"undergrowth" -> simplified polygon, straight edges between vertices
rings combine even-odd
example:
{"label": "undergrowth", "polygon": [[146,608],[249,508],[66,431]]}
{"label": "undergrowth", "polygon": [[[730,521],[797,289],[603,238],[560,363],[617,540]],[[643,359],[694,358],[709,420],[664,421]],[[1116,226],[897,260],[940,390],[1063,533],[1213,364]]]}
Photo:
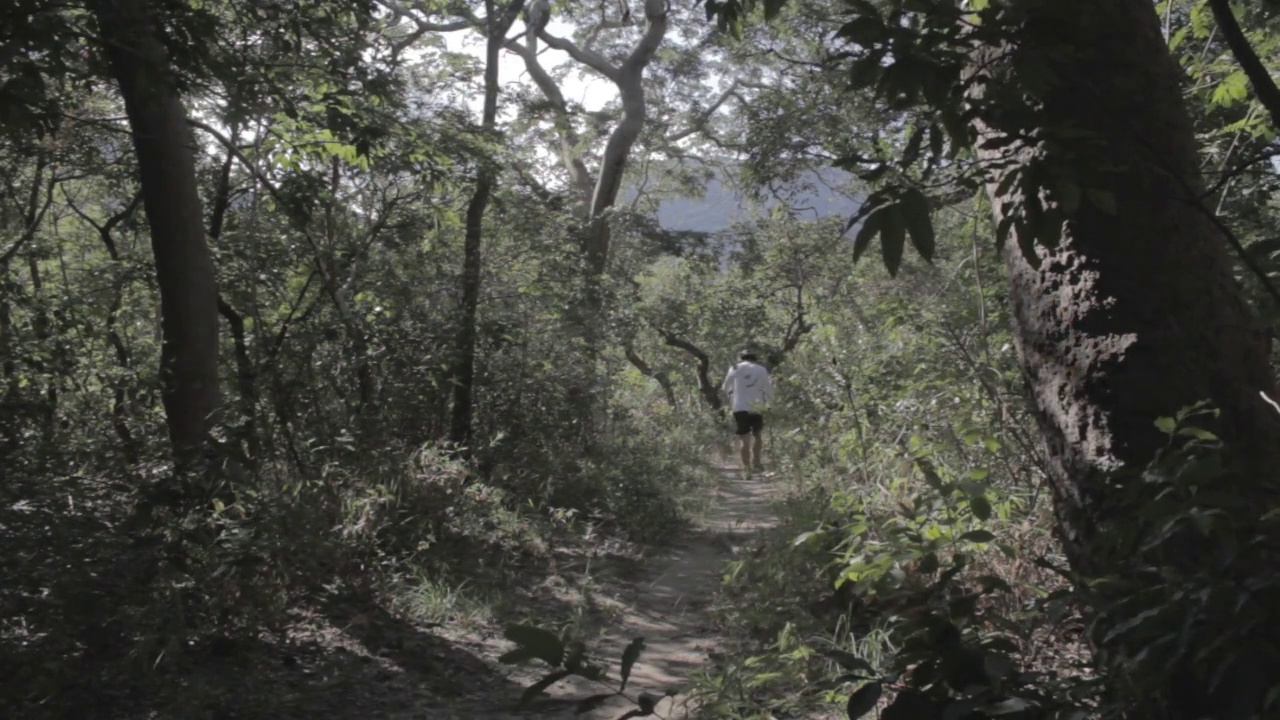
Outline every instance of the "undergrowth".
{"label": "undergrowth", "polygon": [[241,474],[216,465],[190,481],[178,480],[163,463],[120,469],[123,481],[102,473],[23,476],[11,472],[6,479],[0,529],[10,549],[3,570],[1,646],[6,684],[0,706],[8,717],[62,717],[92,708],[109,713],[147,705],[152,697],[194,670],[190,663],[210,648],[220,655],[246,641],[282,642],[301,607],[365,616],[374,608],[424,628],[444,624],[456,630],[475,629],[527,610],[530,599],[555,617],[572,618],[576,609],[537,596],[536,588],[574,553],[588,555],[611,543],[618,547],[659,542],[683,525],[687,502],[707,478],[692,458],[702,450],[689,438],[656,446],[652,428],[639,424],[615,444],[603,444],[572,462],[560,448],[496,447],[470,464],[445,447],[381,448],[374,455],[350,447],[313,452],[306,465],[316,470],[306,475],[284,462],[265,462]]}
{"label": "undergrowth", "polygon": [[[974,491],[972,471],[956,477],[942,457],[916,438],[906,445],[916,472],[894,476],[883,463],[863,468],[857,477],[811,476],[800,491],[779,504],[780,522],[751,557],[729,564],[720,616],[725,632],[738,643],[695,679],[702,718],[768,718],[822,713],[855,719],[880,708],[880,717],[893,720],[1007,717],[1068,720],[1162,717],[1167,699],[1157,691],[1173,672],[1197,688],[1181,702],[1192,717],[1244,717],[1280,697],[1263,673],[1249,672],[1270,652],[1256,636],[1256,624],[1275,597],[1276,575],[1256,573],[1260,557],[1275,551],[1272,531],[1277,513],[1249,515],[1215,503],[1225,495],[1211,491],[1235,473],[1214,435],[1196,426],[1201,407],[1156,422],[1169,436],[1169,446],[1116,497],[1132,511],[1107,531],[1107,541],[1139,560],[1137,573],[1091,577],[1070,572],[1047,528],[1053,525],[1046,508],[1010,486]],[[1199,546],[1199,537],[1220,547],[1214,568],[1170,559]],[[1237,611],[1229,627],[1211,621],[1214,603],[1232,602]],[[1192,705],[1201,692],[1211,698],[1212,706]]]}

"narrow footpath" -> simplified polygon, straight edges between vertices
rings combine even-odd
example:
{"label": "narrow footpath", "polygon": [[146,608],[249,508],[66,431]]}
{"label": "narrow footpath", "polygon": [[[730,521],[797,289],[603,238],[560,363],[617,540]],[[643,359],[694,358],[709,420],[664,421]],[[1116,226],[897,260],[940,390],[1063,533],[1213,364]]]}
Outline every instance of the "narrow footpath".
{"label": "narrow footpath", "polygon": [[[591,645],[594,656],[608,660],[610,678],[617,679],[617,660],[634,637],[645,638],[645,650],[632,671],[626,694],[634,698],[642,691],[661,696],[684,687],[690,675],[708,662],[708,653],[714,651],[718,639],[708,611],[719,587],[725,563],[748,545],[751,537],[774,524],[770,505],[777,491],[768,477],[744,477],[736,466],[721,466],[714,500],[688,531],[650,565],[638,581],[627,582],[615,593],[620,606],[617,618]],[[587,713],[575,715],[577,701],[606,689],[573,677],[558,684],[526,710],[517,714],[510,709],[516,697],[497,707],[444,710],[440,720],[502,720],[518,718],[614,720],[636,706],[619,697]],[[662,699],[654,715],[673,720],[687,716],[688,698],[680,692]],[[526,686],[538,676],[524,668],[513,680]]]}

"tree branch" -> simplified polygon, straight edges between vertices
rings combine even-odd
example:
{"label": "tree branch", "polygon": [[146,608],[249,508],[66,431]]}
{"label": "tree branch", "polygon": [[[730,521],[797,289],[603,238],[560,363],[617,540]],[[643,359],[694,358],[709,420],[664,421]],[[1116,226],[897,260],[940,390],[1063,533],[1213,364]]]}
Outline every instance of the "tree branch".
{"label": "tree branch", "polygon": [[529,47],[514,40],[509,40],[504,47],[522,57],[531,78],[552,107],[555,117],[553,122],[561,145],[561,157],[570,178],[570,183],[581,198],[590,199],[595,182],[586,166],[579,157],[577,149],[580,145],[580,139],[575,128],[564,97],[557,83],[541,65],[535,54]]}
{"label": "tree branch", "polygon": [[63,197],[71,211],[92,227],[98,233],[108,252],[109,257],[114,261],[120,261],[120,257],[118,249],[111,235],[117,225],[130,217],[142,203],[142,195],[140,191],[136,192],[128,205],[118,213],[110,217],[104,224],[100,225],[91,217],[77,206],[64,187],[63,190]]}
{"label": "tree branch", "polygon": [[624,347],[625,354],[628,360],[641,374],[654,380],[658,383],[664,392],[668,404],[672,407],[676,407],[676,398],[668,374],[664,371],[656,371],[635,351],[631,342],[627,342]]}
{"label": "tree branch", "polygon": [[662,336],[665,344],[682,350],[694,357],[697,362],[697,378],[700,393],[713,411],[723,411],[723,402],[720,396],[719,389],[710,379],[710,359],[706,352],[690,341],[663,329],[655,327],[654,329]]}
{"label": "tree branch", "polygon": [[417,28],[418,36],[430,32],[453,32],[467,29],[484,24],[484,20],[473,16],[458,20],[443,23],[431,22],[423,19],[418,12],[428,12],[420,7],[409,8],[394,0],[375,0],[381,5],[390,11],[395,19],[407,19]]}
{"label": "tree branch", "polygon": [[26,226],[21,234],[0,256],[0,266],[5,265],[21,248],[25,244],[34,237],[41,222],[52,203],[54,190],[63,179],[54,174],[49,179],[45,188],[45,198],[43,203],[39,204],[39,197],[42,172],[45,165],[42,161],[37,170],[36,176],[33,180],[28,206],[25,216]]}
{"label": "tree branch", "polygon": [[537,34],[548,46],[565,52],[578,62],[586,65],[613,82],[619,82],[620,69],[612,64],[601,54],[589,49],[580,48],[576,45],[572,41],[554,36],[543,30]]}
{"label": "tree branch", "polygon": [[648,24],[645,33],[640,41],[621,66],[621,70],[624,75],[633,72],[638,74],[650,61],[660,45],[667,29],[668,21],[667,9],[668,5],[667,0],[644,0],[645,13]]}
{"label": "tree branch", "polygon": [[731,98],[742,99],[736,92],[740,83],[739,79],[734,79],[726,90],[719,96],[702,112],[698,114],[688,127],[681,131],[669,136],[664,140],[665,144],[671,145],[679,142],[704,129],[713,114],[726,102]]}
{"label": "tree branch", "polygon": [[1280,128],[1280,90],[1244,34],[1230,7],[1229,0],[1209,0],[1209,5],[1229,47],[1248,78],[1260,103],[1266,108],[1272,120],[1273,126]]}
{"label": "tree branch", "polygon": [[[321,286],[345,320],[352,320],[355,324],[348,327],[359,333],[358,320],[347,311],[347,306],[340,294],[340,290],[337,279],[337,267],[332,267],[327,273],[319,243],[305,227],[297,227],[313,253],[313,265],[322,281]],[[198,120],[188,119],[188,124],[207,133],[224,146],[249,173],[262,184],[275,200],[282,205],[286,204],[280,192],[265,174],[240,151],[231,140],[217,130]],[[374,236],[385,219],[385,215],[371,231]]]}
{"label": "tree branch", "polygon": [[607,141],[591,203],[590,218],[591,228],[584,238],[583,247],[591,273],[601,275],[607,264],[611,232],[604,215],[615,203],[620,187],[626,163],[632,147],[643,129],[647,112],[642,73],[664,38],[668,23],[666,0],[645,0],[646,16],[648,23],[645,34],[620,68],[615,82],[621,97],[624,114]]}
{"label": "tree branch", "polygon": [[591,27],[587,32],[583,40],[582,45],[583,49],[591,49],[601,32],[608,29],[619,29],[627,27],[632,23],[628,22],[606,20],[602,20]]}

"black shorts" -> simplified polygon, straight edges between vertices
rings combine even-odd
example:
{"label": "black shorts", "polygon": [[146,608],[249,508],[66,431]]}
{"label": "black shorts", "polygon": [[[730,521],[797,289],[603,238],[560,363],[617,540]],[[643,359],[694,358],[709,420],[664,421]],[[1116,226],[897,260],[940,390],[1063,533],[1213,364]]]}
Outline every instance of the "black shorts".
{"label": "black shorts", "polygon": [[749,433],[755,435],[759,435],[763,429],[764,423],[763,415],[747,411],[735,411],[733,415],[736,425],[735,434],[740,435],[745,435]]}

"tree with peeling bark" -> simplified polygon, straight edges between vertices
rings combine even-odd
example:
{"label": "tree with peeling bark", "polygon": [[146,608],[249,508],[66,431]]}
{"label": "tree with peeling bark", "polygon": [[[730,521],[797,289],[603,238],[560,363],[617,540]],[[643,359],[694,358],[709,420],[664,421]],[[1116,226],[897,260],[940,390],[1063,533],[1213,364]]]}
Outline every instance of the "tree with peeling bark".
{"label": "tree with peeling bark", "polygon": [[[596,385],[592,372],[600,356],[605,304],[603,282],[609,259],[611,233],[609,213],[617,200],[632,149],[644,128],[648,110],[645,97],[644,74],[666,35],[668,26],[668,7],[665,0],[645,0],[646,27],[643,34],[621,62],[616,63],[591,47],[551,35],[543,28],[535,28],[526,45],[512,39],[506,46],[521,57],[529,74],[552,109],[555,132],[559,137],[560,151],[580,213],[580,225],[574,232],[584,267],[583,291],[573,310],[576,325],[583,342],[587,376],[573,387],[575,402],[584,420],[583,429],[588,437],[596,423],[595,412],[599,405]],[[609,134],[594,178],[579,153],[580,141],[561,89],[540,62],[533,39],[535,35],[553,49],[567,53],[571,58],[614,84],[618,91],[622,107],[622,116]]]}
{"label": "tree with peeling bark", "polygon": [[[925,101],[933,164],[945,159],[944,147],[987,189],[1009,273],[1017,344],[1048,458],[1060,539],[1079,578],[1128,577],[1115,591],[1094,596],[1095,652],[1105,666],[1144,682],[1146,709],[1163,717],[1246,716],[1260,711],[1275,675],[1251,673],[1211,684],[1214,669],[1226,661],[1276,667],[1270,641],[1252,637],[1225,655],[1214,649],[1213,639],[1231,627],[1234,613],[1183,605],[1211,630],[1187,640],[1162,674],[1136,661],[1145,646],[1119,631],[1136,618],[1123,606],[1149,582],[1202,582],[1206,558],[1229,547],[1181,533],[1157,543],[1137,518],[1156,498],[1160,485],[1143,485],[1141,478],[1169,441],[1159,421],[1207,400],[1218,413],[1208,427],[1222,442],[1229,465],[1215,476],[1233,538],[1254,538],[1264,515],[1280,501],[1273,476],[1280,462],[1280,415],[1270,401],[1277,390],[1266,342],[1236,279],[1230,231],[1206,204],[1198,150],[1175,62],[1168,51],[1155,9],[1147,0],[1066,5],[1038,0],[979,3],[928,2],[903,5],[859,2],[831,40],[858,86],[874,90],[890,109],[904,110]],[[933,252],[928,208],[917,189],[891,182],[872,195],[861,213],[855,255],[878,234],[890,272],[895,271],[908,236],[926,258]],[[1259,556],[1235,556],[1225,576],[1241,581],[1264,570],[1270,549]],[[741,21],[740,3],[712,3],[730,27]],[[1153,543],[1145,554],[1131,550],[1135,534]],[[920,164],[917,139],[901,163]]]}

